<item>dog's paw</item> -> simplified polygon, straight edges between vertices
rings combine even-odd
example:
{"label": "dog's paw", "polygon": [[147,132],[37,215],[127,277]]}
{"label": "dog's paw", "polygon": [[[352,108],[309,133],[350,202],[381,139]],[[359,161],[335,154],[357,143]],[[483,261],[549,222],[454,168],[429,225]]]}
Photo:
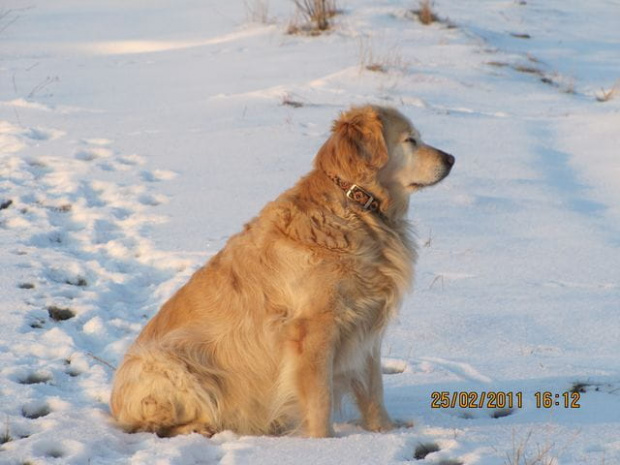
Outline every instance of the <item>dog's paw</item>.
{"label": "dog's paw", "polygon": [[327,428],[316,428],[307,430],[305,435],[310,438],[326,438],[335,437],[336,435],[334,429],[330,426]]}
{"label": "dog's paw", "polygon": [[196,433],[204,436],[208,438],[212,437],[216,432],[214,428],[209,425],[199,422],[195,422],[163,429],[158,432],[158,435],[162,437],[173,437],[178,435],[182,435]]}
{"label": "dog's paw", "polygon": [[394,429],[408,428],[412,428],[414,427],[414,423],[413,421],[401,420],[395,420],[391,423],[393,423]]}
{"label": "dog's paw", "polygon": [[410,421],[396,420],[385,419],[379,422],[375,422],[364,425],[364,428],[369,431],[378,432],[386,432],[391,431],[395,429],[406,428],[412,428],[414,425],[414,423]]}

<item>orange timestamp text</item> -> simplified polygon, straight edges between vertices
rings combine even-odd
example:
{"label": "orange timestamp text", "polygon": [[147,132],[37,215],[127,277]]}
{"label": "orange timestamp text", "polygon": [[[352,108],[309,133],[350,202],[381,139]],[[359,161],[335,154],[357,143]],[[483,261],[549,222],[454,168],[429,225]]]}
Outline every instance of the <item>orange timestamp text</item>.
{"label": "orange timestamp text", "polygon": [[[435,391],[431,393],[431,408],[436,409],[461,408],[462,409],[480,409],[484,408],[493,409],[504,409],[523,408],[524,398],[523,392],[518,391]],[[538,391],[534,393],[534,401],[536,408],[550,409],[556,407],[570,409],[576,409],[581,407],[579,402],[580,398],[580,392],[567,391],[557,393],[549,391]]]}

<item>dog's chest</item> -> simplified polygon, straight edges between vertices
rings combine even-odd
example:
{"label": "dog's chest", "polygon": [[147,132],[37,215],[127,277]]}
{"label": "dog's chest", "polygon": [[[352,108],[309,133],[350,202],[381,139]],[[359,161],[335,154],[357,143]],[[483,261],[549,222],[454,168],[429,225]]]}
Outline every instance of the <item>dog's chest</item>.
{"label": "dog's chest", "polygon": [[359,243],[357,250],[348,263],[348,272],[340,287],[340,294],[342,307],[337,316],[337,320],[342,329],[348,332],[381,333],[398,308],[403,295],[410,285],[413,273],[413,266],[416,256],[415,249],[404,231],[402,234],[388,233],[378,234]]}

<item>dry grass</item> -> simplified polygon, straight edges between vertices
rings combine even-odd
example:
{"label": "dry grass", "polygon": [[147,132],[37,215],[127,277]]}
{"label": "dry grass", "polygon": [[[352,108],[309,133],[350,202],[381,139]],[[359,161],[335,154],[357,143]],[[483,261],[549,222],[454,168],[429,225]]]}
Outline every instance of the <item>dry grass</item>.
{"label": "dry grass", "polygon": [[269,14],[269,4],[268,0],[244,0],[246,11],[247,19],[252,22],[264,24],[271,24],[273,21]]}
{"label": "dry grass", "polygon": [[576,94],[576,82],[574,78],[570,76],[565,76],[555,72],[548,75],[543,76],[541,79],[542,82],[556,87],[562,92],[568,94]]}
{"label": "dry grass", "polygon": [[439,282],[441,286],[442,292],[444,289],[444,276],[442,275],[436,275],[435,277],[430,284],[428,288],[428,290],[431,290],[434,286],[435,284]]}
{"label": "dry grass", "polygon": [[287,93],[286,93],[282,96],[281,101],[281,105],[286,106],[290,106],[294,108],[300,108],[304,106],[304,103],[299,100],[296,100],[291,94]]}
{"label": "dry grass", "polygon": [[596,96],[596,100],[600,102],[606,102],[611,100],[616,97],[620,90],[620,80],[618,80],[611,88],[607,89],[602,89],[598,92]]}
{"label": "dry grass", "polygon": [[391,69],[402,69],[406,68],[406,63],[399,51],[398,47],[390,47],[385,51],[377,53],[369,40],[365,40],[361,39],[359,47],[359,57],[360,67],[362,71],[365,70],[382,73],[386,73]]}
{"label": "dry grass", "polygon": [[548,443],[543,446],[536,444],[533,451],[530,442],[532,438],[533,431],[530,431],[524,438],[518,441],[513,432],[512,443],[512,451],[507,453],[504,465],[558,465],[558,461],[556,457],[551,456],[551,449],[553,448],[553,444]]}
{"label": "dry grass", "polygon": [[98,356],[90,352],[85,355],[87,355],[96,361],[102,364],[110,369],[114,372],[116,371],[116,367],[110,363]]}
{"label": "dry grass", "polygon": [[[36,96],[39,96],[40,93],[45,90],[53,84],[60,81],[60,76],[47,76],[45,79],[35,86],[34,86],[30,92],[27,96],[28,99],[32,99]],[[50,96],[53,94],[48,94],[46,95]]]}
{"label": "dry grass", "polygon": [[423,247],[426,248],[430,248],[432,245],[432,239],[433,241],[432,234],[432,228],[431,230],[430,228],[428,237],[426,240],[423,244]]}
{"label": "dry grass", "polygon": [[571,94],[572,95],[577,93],[575,79],[571,77],[565,77],[558,82],[559,87],[561,91],[567,94]]}
{"label": "dry grass", "polygon": [[379,63],[373,63],[366,65],[364,68],[370,71],[377,72],[385,73],[387,72],[387,68],[383,65]]}
{"label": "dry grass", "polygon": [[11,9],[0,8],[0,33],[4,32],[7,29],[14,23],[18,20],[19,16],[15,15],[15,10]]}
{"label": "dry grass", "polygon": [[297,34],[318,35],[330,29],[332,25],[330,21],[338,12],[336,4],[336,0],[292,0],[296,7],[297,11],[298,17],[291,21],[287,29],[287,34]]}
{"label": "dry grass", "polygon": [[435,12],[433,8],[433,2],[430,0],[420,0],[419,3],[418,8],[409,10],[407,11],[406,16],[416,19],[424,25],[430,25],[434,23],[438,23],[443,25],[449,29],[452,29],[458,27],[448,19],[439,17]]}
{"label": "dry grass", "polygon": [[0,445],[7,443],[13,440],[13,439],[10,433],[10,432],[9,418],[7,414],[6,418],[5,423],[4,433],[0,434]]}
{"label": "dry grass", "polygon": [[513,68],[516,71],[527,74],[531,74],[538,75],[542,77],[545,74],[538,68],[533,66],[527,65],[514,65]]}
{"label": "dry grass", "polygon": [[425,25],[429,25],[440,20],[433,10],[433,6],[431,0],[420,0],[418,9],[412,12],[417,16],[421,23]]}
{"label": "dry grass", "polygon": [[528,62],[521,64],[514,64],[498,61],[489,61],[485,64],[497,68],[509,68],[520,73],[532,75],[539,78],[542,83],[550,85],[557,88],[560,91],[567,94],[577,94],[575,79],[569,76],[565,76],[555,72],[547,73],[537,64],[541,62],[532,56],[528,56]]}

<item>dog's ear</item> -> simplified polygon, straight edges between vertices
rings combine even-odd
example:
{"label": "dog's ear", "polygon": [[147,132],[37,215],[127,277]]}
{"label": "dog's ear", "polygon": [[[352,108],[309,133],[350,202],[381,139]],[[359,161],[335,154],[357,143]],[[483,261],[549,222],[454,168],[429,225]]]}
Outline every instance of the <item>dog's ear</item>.
{"label": "dog's ear", "polygon": [[332,129],[332,135],[319,151],[315,160],[315,166],[330,174],[337,175],[351,182],[362,182],[372,179],[379,168],[383,166],[388,160],[387,146],[383,134],[383,124],[376,110],[369,106],[354,108],[342,114],[338,120],[334,122]]}
{"label": "dog's ear", "polygon": [[376,169],[381,167],[386,163],[388,158],[387,149],[383,134],[383,124],[376,110],[369,106],[352,109],[344,114],[333,124],[332,131],[334,137],[352,142],[359,148],[359,154],[368,165]]}

